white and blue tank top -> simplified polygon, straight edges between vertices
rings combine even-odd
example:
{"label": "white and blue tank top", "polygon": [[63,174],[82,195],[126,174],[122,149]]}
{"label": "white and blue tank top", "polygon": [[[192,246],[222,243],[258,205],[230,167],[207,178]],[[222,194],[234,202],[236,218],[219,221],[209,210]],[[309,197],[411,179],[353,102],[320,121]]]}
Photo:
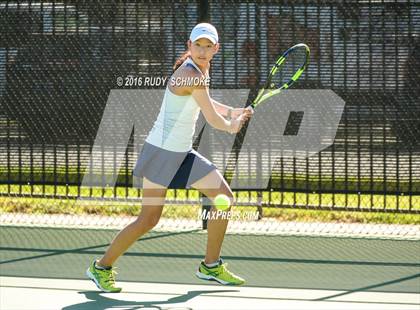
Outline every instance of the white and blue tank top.
{"label": "white and blue tank top", "polygon": [[[192,96],[192,95],[181,96],[173,94],[167,85],[165,92],[161,108],[158,116],[153,126],[146,139],[146,142],[166,150],[177,152],[186,152],[192,149],[192,141],[200,111],[200,107]],[[193,61],[191,58],[187,58],[181,66],[190,65],[194,66],[197,70],[203,74],[197,65]]]}

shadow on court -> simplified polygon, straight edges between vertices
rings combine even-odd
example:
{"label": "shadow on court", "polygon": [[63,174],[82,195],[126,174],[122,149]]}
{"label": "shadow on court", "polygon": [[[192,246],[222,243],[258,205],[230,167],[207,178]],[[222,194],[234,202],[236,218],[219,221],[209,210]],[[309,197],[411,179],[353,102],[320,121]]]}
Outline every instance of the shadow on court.
{"label": "shadow on court", "polygon": [[[224,241],[222,257],[231,265],[233,271],[245,278],[248,286],[276,288],[336,290],[350,292],[363,292],[418,293],[419,289],[418,285],[420,264],[417,258],[420,251],[420,242],[413,240],[401,240],[366,238],[351,238],[308,236],[245,235],[227,235]],[[3,226],[0,233],[0,261],[1,275],[15,277],[61,279],[86,279],[85,271],[93,259],[99,257],[103,254],[116,232],[111,230],[75,229],[36,227],[11,227]],[[195,271],[204,254],[206,235],[197,230],[186,232],[151,232],[133,245],[118,262],[119,272],[117,281],[177,284],[204,284],[195,277]]]}
{"label": "shadow on court", "polygon": [[[61,309],[65,310],[85,310],[98,309],[119,308],[124,307],[124,309],[140,309],[145,308],[166,309],[171,309],[166,306],[163,308],[159,305],[175,304],[184,303],[200,295],[207,294],[217,293],[234,292],[239,292],[239,290],[198,290],[196,291],[190,291],[186,294],[170,298],[166,300],[144,301],[127,301],[110,298],[104,295],[100,292],[88,291],[83,291],[78,294],[84,294],[86,298],[90,300],[86,302],[69,306]],[[176,309],[193,309],[191,308],[186,308],[182,307]],[[118,294],[114,295],[118,297]]]}

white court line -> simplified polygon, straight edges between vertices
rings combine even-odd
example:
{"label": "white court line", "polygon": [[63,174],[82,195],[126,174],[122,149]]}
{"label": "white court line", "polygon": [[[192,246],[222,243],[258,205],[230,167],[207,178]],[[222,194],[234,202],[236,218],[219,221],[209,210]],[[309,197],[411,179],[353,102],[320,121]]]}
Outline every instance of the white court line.
{"label": "white court line", "polygon": [[[380,224],[350,223],[318,222],[305,222],[281,221],[270,218],[264,218],[259,221],[240,221],[234,220],[230,221],[228,228],[227,233],[232,234],[278,235],[299,236],[309,236],[338,237],[388,239],[403,240],[420,240],[420,225]],[[127,225],[136,219],[136,217],[122,216],[84,215],[52,214],[39,214],[9,213],[5,212],[0,215],[0,225],[8,225],[28,227],[52,227],[94,229],[120,229]],[[175,219],[161,218],[154,231],[181,231],[202,230],[202,221],[198,219],[198,213],[196,219]]]}
{"label": "white court line", "polygon": [[325,310],[334,309],[377,309],[386,310],[390,309],[407,310],[420,308],[420,294],[373,292],[355,292],[325,301],[315,301],[320,299],[346,292],[345,291],[248,287],[223,286],[219,285],[191,285],[179,284],[132,282],[119,282],[124,291],[118,294],[98,294],[97,290],[93,283],[88,280],[28,278],[18,277],[0,277],[0,309],[4,310],[21,309],[33,310],[38,309],[46,310],[51,309],[104,309],[110,308],[127,309],[137,308],[154,309],[160,308],[165,309],[227,309],[231,310],[260,309],[321,309]]}

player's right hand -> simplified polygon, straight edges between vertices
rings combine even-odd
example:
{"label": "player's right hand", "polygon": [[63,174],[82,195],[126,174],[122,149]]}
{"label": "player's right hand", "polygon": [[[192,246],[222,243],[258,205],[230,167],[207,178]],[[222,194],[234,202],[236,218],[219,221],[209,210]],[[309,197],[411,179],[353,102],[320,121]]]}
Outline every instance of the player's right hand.
{"label": "player's right hand", "polygon": [[246,113],[242,114],[238,117],[236,118],[232,118],[230,122],[231,122],[230,128],[229,131],[232,134],[236,133],[240,131],[242,127],[249,118],[249,117]]}

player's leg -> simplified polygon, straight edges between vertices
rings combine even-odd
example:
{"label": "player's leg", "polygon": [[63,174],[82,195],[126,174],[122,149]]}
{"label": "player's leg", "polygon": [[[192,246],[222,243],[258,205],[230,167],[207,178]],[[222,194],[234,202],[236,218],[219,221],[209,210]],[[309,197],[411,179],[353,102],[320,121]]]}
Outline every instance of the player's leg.
{"label": "player's leg", "polygon": [[[224,218],[213,219],[210,217],[207,227],[208,235],[207,248],[205,260],[205,263],[211,263],[217,260],[220,256],[221,248],[228,223],[228,219]],[[201,179],[190,185],[212,200],[219,194],[223,194],[227,196],[231,199],[231,205],[233,202],[233,194],[228,184],[218,170],[214,170]],[[211,212],[216,212],[216,210],[213,206]]]}
{"label": "player's leg", "polygon": [[160,218],[165,200],[166,192],[167,189],[144,178],[142,201],[142,206],[140,214],[137,219],[127,226],[116,235],[110,246],[102,258],[98,261],[98,265],[103,266],[112,266],[116,259],[128,249],[135,241],[154,227],[158,222]]}
{"label": "player's leg", "polygon": [[[207,228],[208,233],[207,246],[205,260],[200,264],[199,269],[196,274],[199,278],[209,280],[215,280],[223,284],[231,284],[236,285],[243,284],[245,281],[241,278],[235,275],[226,269],[226,266],[220,258],[221,249],[228,223],[228,219],[223,217],[215,218],[210,217],[208,221]],[[232,206],[234,199],[233,193],[226,181],[218,170],[214,170],[201,179],[190,185],[194,188],[198,190],[212,200],[219,194],[223,194],[230,198]],[[213,206],[210,212],[218,212]]]}
{"label": "player's leg", "polygon": [[100,289],[107,292],[118,292],[122,290],[115,287],[115,281],[112,269],[114,263],[135,241],[154,227],[158,222],[160,218],[165,200],[166,194],[166,188],[151,182],[144,177],[143,190],[142,206],[140,214],[137,219],[128,225],[117,234],[109,247],[101,259],[93,262],[87,271],[87,275],[91,278]]}

